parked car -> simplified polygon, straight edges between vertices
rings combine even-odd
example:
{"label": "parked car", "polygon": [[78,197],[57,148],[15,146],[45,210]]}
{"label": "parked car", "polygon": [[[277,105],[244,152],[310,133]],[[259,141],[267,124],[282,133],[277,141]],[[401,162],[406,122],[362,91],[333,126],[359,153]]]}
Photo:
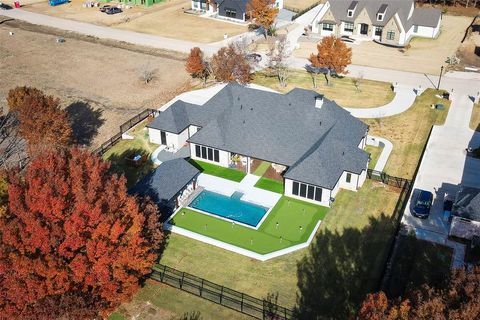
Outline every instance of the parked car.
{"label": "parked car", "polygon": [[256,53],[246,54],[246,59],[253,62],[257,62],[257,63],[261,61],[262,61],[262,56],[260,54]]}
{"label": "parked car", "polygon": [[109,5],[105,5],[99,8],[100,12],[106,12],[107,9],[112,7]]}
{"label": "parked car", "polygon": [[446,222],[450,222],[451,220],[451,215],[454,201],[449,198],[445,198],[443,208],[443,220]]}
{"label": "parked car", "polygon": [[122,9],[115,7],[110,7],[105,10],[105,12],[106,14],[111,15],[115,14],[123,12],[122,11]]}
{"label": "parked car", "polygon": [[0,2],[0,10],[9,10],[13,8],[9,5],[7,4],[6,4]]}
{"label": "parked car", "polygon": [[412,215],[419,218],[424,219],[428,218],[432,204],[433,200],[433,195],[431,192],[423,190],[419,190],[416,195],[413,204]]}

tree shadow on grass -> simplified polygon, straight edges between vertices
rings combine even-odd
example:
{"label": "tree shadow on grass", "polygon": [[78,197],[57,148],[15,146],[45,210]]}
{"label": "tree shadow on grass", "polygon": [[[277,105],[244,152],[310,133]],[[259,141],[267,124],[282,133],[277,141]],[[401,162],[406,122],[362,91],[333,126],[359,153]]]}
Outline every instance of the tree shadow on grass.
{"label": "tree shadow on grass", "polygon": [[326,230],[322,230],[316,237],[315,241],[311,244],[309,252],[297,265],[298,287],[297,305],[295,312],[297,319],[346,319],[351,317],[367,293],[377,290],[386,257],[395,229],[395,221],[383,214],[377,218],[370,218],[368,226],[362,229],[348,228],[342,232]]}
{"label": "tree shadow on grass", "polygon": [[[124,151],[120,153],[113,153],[106,159],[111,162],[110,172],[113,173],[126,176],[127,181],[127,188],[130,189],[145,176],[149,173],[154,169],[154,165],[150,159],[147,151],[143,149],[137,148],[133,148]],[[128,160],[136,156],[136,155],[140,155],[143,160],[136,166],[132,161]]]}
{"label": "tree shadow on grass", "polygon": [[99,109],[95,109],[85,102],[79,101],[73,103],[66,107],[66,111],[70,119],[72,127],[73,134],[75,139],[78,144],[82,145],[89,146],[97,134],[99,129],[105,121],[102,117],[103,110]]}

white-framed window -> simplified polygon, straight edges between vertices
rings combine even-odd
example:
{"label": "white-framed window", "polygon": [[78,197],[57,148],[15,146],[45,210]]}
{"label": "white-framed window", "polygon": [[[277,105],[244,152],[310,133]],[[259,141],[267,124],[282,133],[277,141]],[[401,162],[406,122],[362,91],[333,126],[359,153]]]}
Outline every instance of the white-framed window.
{"label": "white-framed window", "polygon": [[322,29],[326,31],[333,31],[334,25],[329,23],[323,23],[323,25]]}
{"label": "white-framed window", "polygon": [[353,17],[354,11],[355,10],[348,10],[347,15],[349,17]]}
{"label": "white-framed window", "polygon": [[350,22],[344,22],[344,31],[347,32],[353,32],[354,30],[354,23]]}
{"label": "white-framed window", "polygon": [[394,40],[395,38],[395,32],[393,31],[387,31],[386,38],[388,40]]}
{"label": "white-framed window", "polygon": [[231,18],[236,18],[237,13],[235,9],[231,9],[227,8],[225,10],[225,16]]}
{"label": "white-framed window", "polygon": [[381,36],[382,34],[382,32],[383,28],[381,27],[375,27],[375,36]]}
{"label": "white-framed window", "polygon": [[292,194],[301,197],[306,198],[320,202],[322,201],[322,188],[295,181],[293,181],[292,188]]}
{"label": "white-framed window", "polygon": [[383,21],[384,17],[384,14],[382,13],[378,13],[377,16],[377,20],[379,21]]}
{"label": "white-framed window", "polygon": [[414,25],[413,32],[416,33],[418,32],[418,25]]}
{"label": "white-framed window", "polygon": [[220,162],[219,157],[219,150],[203,146],[197,145],[195,145],[195,153],[196,157],[216,162]]}
{"label": "white-framed window", "polygon": [[346,176],[346,182],[349,183],[351,182],[351,177],[352,177],[351,173],[347,173]]}

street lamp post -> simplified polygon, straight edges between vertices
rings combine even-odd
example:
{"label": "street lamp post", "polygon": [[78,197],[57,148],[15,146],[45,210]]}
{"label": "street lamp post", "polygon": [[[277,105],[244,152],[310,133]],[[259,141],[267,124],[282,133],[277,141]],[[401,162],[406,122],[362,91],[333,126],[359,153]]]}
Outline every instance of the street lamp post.
{"label": "street lamp post", "polygon": [[438,82],[437,89],[438,91],[440,86],[440,85],[443,72],[444,67],[442,64],[441,68]]}

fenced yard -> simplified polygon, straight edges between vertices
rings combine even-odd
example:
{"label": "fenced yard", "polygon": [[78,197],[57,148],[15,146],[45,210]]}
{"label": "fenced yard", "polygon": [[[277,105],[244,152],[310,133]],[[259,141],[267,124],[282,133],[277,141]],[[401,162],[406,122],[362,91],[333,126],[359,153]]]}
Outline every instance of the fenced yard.
{"label": "fenced yard", "polygon": [[[328,212],[327,208],[283,196],[272,209],[265,220],[257,230],[240,225],[192,210],[183,207],[174,217],[171,222],[175,226],[245,249],[261,254],[266,254],[306,242],[310,236],[318,222],[322,220]],[[295,221],[294,225],[291,221]]]}

